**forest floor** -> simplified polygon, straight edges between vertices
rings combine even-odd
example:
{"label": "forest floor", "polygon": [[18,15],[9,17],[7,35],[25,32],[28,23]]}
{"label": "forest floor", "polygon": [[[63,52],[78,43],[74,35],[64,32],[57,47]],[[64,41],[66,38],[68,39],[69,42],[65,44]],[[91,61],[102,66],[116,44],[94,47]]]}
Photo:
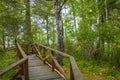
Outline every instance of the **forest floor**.
{"label": "forest floor", "polygon": [[98,75],[96,75],[92,73],[87,73],[89,74],[82,74],[84,78],[84,80],[120,80],[120,76],[117,77],[117,78],[110,76]]}
{"label": "forest floor", "polygon": [[92,61],[82,60],[77,60],[77,63],[79,67],[84,78],[84,80],[120,80],[120,69],[119,68],[115,66],[111,66],[108,62],[101,61],[97,61],[93,60],[94,61],[90,60]]}
{"label": "forest floor", "polygon": [[[77,63],[78,66],[81,72],[84,79],[85,80],[120,80],[120,69],[115,66],[111,66],[108,62],[102,61],[91,60],[87,61],[87,60],[76,59]],[[69,65],[71,65],[67,63],[69,63],[69,60],[65,59],[63,60],[65,61],[63,61],[65,65],[64,68],[64,69],[68,74],[69,75],[70,74],[69,69]]]}

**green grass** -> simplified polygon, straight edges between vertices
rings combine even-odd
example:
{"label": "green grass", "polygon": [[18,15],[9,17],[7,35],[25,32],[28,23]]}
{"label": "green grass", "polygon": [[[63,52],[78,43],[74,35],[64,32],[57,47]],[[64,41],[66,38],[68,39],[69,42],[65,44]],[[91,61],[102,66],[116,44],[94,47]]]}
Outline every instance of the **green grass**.
{"label": "green grass", "polygon": [[[97,60],[99,61],[91,60],[92,61],[82,60],[76,59],[78,65],[80,69],[84,76],[85,77],[89,77],[84,80],[89,80],[87,79],[92,80],[120,80],[120,77],[119,79],[120,75],[120,69],[115,66],[110,66],[110,64],[108,64],[108,62]],[[95,77],[96,75],[96,79]]]}
{"label": "green grass", "polygon": [[[5,53],[4,54],[1,50],[0,55],[0,70],[2,70],[6,68],[15,62],[16,62],[16,58],[17,59],[14,51],[10,51]],[[17,68],[10,71],[6,74],[0,77],[0,80],[8,80],[16,73],[17,69]]]}
{"label": "green grass", "polygon": [[[83,76],[84,80],[120,80],[120,69],[119,68],[115,66],[111,66],[108,62],[97,60],[88,60],[90,61],[86,60],[82,60],[77,58],[76,61],[79,68]],[[69,65],[69,60],[67,59],[63,59],[64,64],[63,69],[64,67],[65,73],[66,71],[69,77],[70,72],[69,69],[70,63]]]}

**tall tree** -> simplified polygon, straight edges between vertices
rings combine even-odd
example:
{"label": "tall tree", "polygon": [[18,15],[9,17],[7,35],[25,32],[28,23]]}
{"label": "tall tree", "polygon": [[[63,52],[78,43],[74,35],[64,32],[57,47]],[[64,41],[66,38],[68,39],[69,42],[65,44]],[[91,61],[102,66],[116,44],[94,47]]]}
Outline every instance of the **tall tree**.
{"label": "tall tree", "polygon": [[33,42],[32,38],[31,25],[31,21],[30,8],[30,0],[25,0],[26,10],[26,19],[25,32],[25,39],[26,51],[28,55],[31,51],[31,46]]}
{"label": "tall tree", "polygon": [[[63,6],[66,1],[66,0],[63,1],[65,2],[61,3],[61,0],[55,0],[55,16],[56,20],[57,32],[57,50],[64,52],[64,34],[63,30],[64,32],[63,27],[62,14],[61,15],[62,12],[61,11]],[[57,55],[57,59],[60,64],[63,64],[62,61],[63,58],[61,57],[63,56]]]}

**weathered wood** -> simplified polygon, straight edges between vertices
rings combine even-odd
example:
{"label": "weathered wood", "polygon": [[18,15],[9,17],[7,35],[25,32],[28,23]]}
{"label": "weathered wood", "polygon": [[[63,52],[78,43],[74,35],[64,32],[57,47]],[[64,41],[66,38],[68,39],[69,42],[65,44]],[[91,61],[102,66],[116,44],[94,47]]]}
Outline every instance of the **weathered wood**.
{"label": "weathered wood", "polygon": [[[83,80],[83,77],[82,77],[78,67],[74,59],[74,57],[64,53],[57,50],[55,50],[51,48],[45,46],[41,44],[35,44],[42,48],[46,48],[44,49],[51,51],[51,54],[53,55],[54,54],[61,55],[61,56],[69,58],[70,62],[70,73],[71,71],[70,78],[72,80]],[[52,61],[52,66],[51,65],[52,70],[55,70],[55,66],[53,66],[53,65],[57,65],[57,68],[59,68],[59,71],[62,72],[63,76],[64,74],[64,78],[66,74],[64,72],[61,67],[61,65],[57,64],[56,58],[55,60],[53,57],[52,57],[53,59],[52,58],[53,63]],[[59,72],[58,71],[58,73],[59,73]]]}
{"label": "weathered wood", "polygon": [[46,51],[46,48],[43,47],[43,58],[47,57],[46,56],[46,52],[45,54]]}
{"label": "weathered wood", "polygon": [[37,44],[37,45],[42,47],[48,50],[52,51],[56,54],[58,54],[62,56],[70,58],[69,57],[71,56],[69,55],[59,51],[45,46],[41,44]]}
{"label": "weathered wood", "polygon": [[20,54],[20,52],[17,48],[17,56],[20,60],[23,56]]}
{"label": "weathered wood", "polygon": [[54,51],[51,51],[52,56],[54,56]]}
{"label": "weathered wood", "polygon": [[[59,69],[54,68],[54,71],[58,74],[65,80],[66,80],[63,74],[59,73],[61,72],[57,70]],[[52,67],[52,65],[47,61],[44,63],[47,64],[51,69]]]}
{"label": "weathered wood", "polygon": [[72,71],[71,74],[71,80],[83,80],[83,79],[80,72],[78,67],[75,61],[73,56],[70,56],[70,60],[71,70]]}
{"label": "weathered wood", "polygon": [[[70,59],[70,80],[79,80],[83,80],[83,79],[80,72],[78,67],[74,59],[74,57],[59,51],[55,50],[51,48],[49,48],[43,45],[38,45],[34,46],[37,54],[37,56],[36,55],[32,56],[34,55],[27,57],[27,56],[19,44],[17,44],[18,54],[18,55],[20,59],[20,60],[15,63],[11,65],[7,68],[1,71],[0,72],[0,76],[1,76],[18,66],[20,66],[23,74],[24,74],[24,80],[64,80],[62,79],[67,80],[69,80],[69,79],[61,66],[54,57],[54,54],[58,54],[62,56],[66,57]],[[43,52],[43,57],[40,53],[38,49],[38,47],[41,47],[41,49]],[[46,60],[50,58],[52,59],[52,63],[50,63]],[[51,53],[47,55],[46,52],[46,50],[49,50]],[[37,57],[38,56],[41,58],[41,60]],[[44,62],[47,64],[42,63]],[[59,74],[54,73],[56,72]],[[50,67],[50,68],[48,67],[49,65]],[[29,57],[29,61],[28,59]]]}
{"label": "weathered wood", "polygon": [[[63,69],[54,57],[51,55],[52,60],[54,61],[55,67],[57,67],[58,70],[63,74],[66,79],[66,80],[70,80],[69,79]],[[53,64],[52,66],[54,66]]]}
{"label": "weathered wood", "polygon": [[50,59],[50,55],[47,55],[43,60],[44,64],[45,62],[49,57]]}
{"label": "weathered wood", "polygon": [[73,70],[71,64],[70,65],[70,80],[74,80]]}
{"label": "weathered wood", "polygon": [[[45,64],[38,58],[37,57],[36,55],[30,55],[29,58],[29,62],[28,60],[29,64],[29,76],[30,80],[59,80],[57,79],[63,80],[61,76],[60,76],[56,73],[51,70],[51,68],[50,68]],[[38,64],[39,61],[40,65],[36,64],[35,65],[36,62],[36,60]],[[35,63],[33,63],[33,62],[34,62]],[[31,67],[31,65],[32,65],[32,66]]]}
{"label": "weathered wood", "polygon": [[[43,61],[35,59],[31,59],[30,63],[28,60],[29,64],[29,67],[42,66],[43,64],[44,66]],[[39,58],[38,57],[38,59],[39,59]]]}
{"label": "weathered wood", "polygon": [[36,46],[35,44],[34,46],[37,53],[35,54],[39,55],[39,57],[43,60],[42,56],[39,51],[37,47]]}
{"label": "weathered wood", "polygon": [[27,58],[27,57],[20,60],[15,63],[14,63],[5,69],[0,72],[0,76],[1,76],[13,69],[18,66],[24,63],[27,59]]}
{"label": "weathered wood", "polygon": [[52,71],[54,71],[55,67],[55,64],[53,60],[52,61],[52,65],[51,63],[52,67]]}
{"label": "weathered wood", "polygon": [[29,80],[29,76],[28,73],[29,75],[28,66],[28,57],[22,49],[20,45],[17,43],[17,48],[19,52],[19,54],[24,58],[22,59],[27,58],[25,62],[24,63],[20,65],[22,73],[23,75],[24,73],[24,78],[25,80]]}
{"label": "weathered wood", "polygon": [[23,65],[24,73],[25,80],[29,80],[29,76],[28,72],[29,74],[28,69],[28,58],[24,63]]}
{"label": "weathered wood", "polygon": [[[28,58],[18,43],[17,42],[18,55],[21,59],[22,56],[23,58],[9,66],[5,69],[0,72],[0,76],[4,75],[5,74],[16,67],[22,65]],[[28,79],[27,78],[27,80],[28,80]]]}
{"label": "weathered wood", "polygon": [[17,47],[19,51],[23,58],[27,57],[27,56],[23,50],[22,50],[21,46],[17,43]]}

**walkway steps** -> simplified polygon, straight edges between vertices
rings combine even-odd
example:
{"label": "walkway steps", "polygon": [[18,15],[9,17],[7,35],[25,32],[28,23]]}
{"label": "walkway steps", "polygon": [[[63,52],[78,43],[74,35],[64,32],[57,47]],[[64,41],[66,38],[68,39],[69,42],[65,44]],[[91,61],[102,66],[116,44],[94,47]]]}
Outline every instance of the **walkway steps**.
{"label": "walkway steps", "polygon": [[58,74],[54,72],[45,64],[35,55],[30,55],[28,60],[29,68],[29,79],[32,80],[65,80],[61,78]]}

